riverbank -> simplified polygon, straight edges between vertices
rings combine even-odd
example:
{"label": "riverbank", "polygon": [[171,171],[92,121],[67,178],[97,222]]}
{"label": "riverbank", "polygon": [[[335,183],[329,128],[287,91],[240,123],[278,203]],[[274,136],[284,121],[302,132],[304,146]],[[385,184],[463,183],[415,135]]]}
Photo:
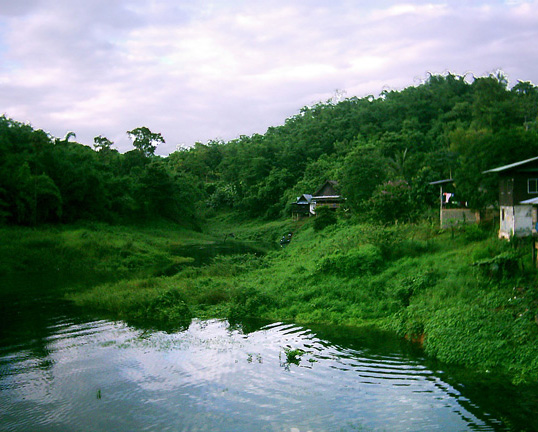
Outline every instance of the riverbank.
{"label": "riverbank", "polygon": [[158,275],[177,272],[183,264],[187,264],[192,260],[173,254],[174,249],[195,244],[209,244],[215,241],[212,236],[189,230],[173,224],[162,223],[149,226],[115,226],[99,223],[83,223],[75,225],[53,225],[36,228],[18,227],[0,227],[0,272],[39,272],[55,270],[59,272],[89,270],[95,273],[120,278],[125,277]]}
{"label": "riverbank", "polygon": [[[131,323],[172,329],[184,327],[192,317],[225,317],[234,322],[251,317],[305,324],[326,323],[357,327],[371,326],[390,331],[421,344],[427,354],[444,362],[457,364],[487,373],[507,374],[514,382],[532,382],[538,379],[538,342],[536,272],[531,268],[529,248],[497,240],[493,234],[473,226],[451,232],[440,232],[430,225],[405,225],[385,227],[343,221],[316,232],[310,220],[297,225],[290,221],[235,223],[234,216],[212,220],[202,234],[168,226],[155,228],[112,227],[100,225],[32,230],[2,230],[2,257],[14,253],[2,265],[21,270],[37,262],[36,269],[57,264],[59,272],[68,265],[71,269],[91,267],[104,274],[113,275],[113,280],[90,288],[66,294],[76,304]],[[209,265],[193,266],[191,257],[177,255],[178,246],[208,244],[221,241],[234,242],[270,241],[277,247],[280,236],[293,232],[292,242],[286,247],[273,250],[253,250],[214,257]]]}

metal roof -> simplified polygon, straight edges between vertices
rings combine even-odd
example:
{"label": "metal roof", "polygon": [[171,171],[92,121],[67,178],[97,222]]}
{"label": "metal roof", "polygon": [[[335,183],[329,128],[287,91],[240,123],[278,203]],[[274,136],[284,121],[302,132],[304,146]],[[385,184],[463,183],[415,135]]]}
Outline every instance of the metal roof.
{"label": "metal roof", "polygon": [[521,201],[520,204],[538,204],[538,197],[534,198],[532,198],[527,200]]}
{"label": "metal roof", "polygon": [[310,203],[312,200],[312,195],[308,194],[304,194],[299,197],[297,197],[297,203]]}
{"label": "metal roof", "polygon": [[538,161],[538,157],[534,157],[526,160],[499,167],[495,168],[485,171],[483,171],[483,174],[488,173],[505,171],[534,161]]}

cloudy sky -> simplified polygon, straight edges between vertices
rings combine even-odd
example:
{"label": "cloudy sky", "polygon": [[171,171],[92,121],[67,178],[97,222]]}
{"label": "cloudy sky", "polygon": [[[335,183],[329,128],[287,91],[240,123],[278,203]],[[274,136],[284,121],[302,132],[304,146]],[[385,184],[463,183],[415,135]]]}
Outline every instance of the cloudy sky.
{"label": "cloudy sky", "polygon": [[107,136],[121,152],[133,149],[125,132],[142,125],[162,134],[167,142],[158,147],[157,153],[167,155],[178,147],[215,139],[227,140],[266,131],[267,127],[280,125],[302,107],[329,99],[339,91],[350,97],[378,96],[383,89],[400,89],[421,83],[428,72],[485,75],[500,70],[504,71],[513,86],[520,79],[538,84],[538,1],[464,0],[458,1],[308,0],[0,0],[0,113],[62,138],[69,130],[76,133],[78,142],[92,146],[95,135]]}

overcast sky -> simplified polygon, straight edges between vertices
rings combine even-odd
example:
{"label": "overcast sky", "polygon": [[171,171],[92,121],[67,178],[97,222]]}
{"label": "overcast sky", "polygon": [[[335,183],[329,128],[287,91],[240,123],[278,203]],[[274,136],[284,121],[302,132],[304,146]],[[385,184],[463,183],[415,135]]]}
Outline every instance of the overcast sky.
{"label": "overcast sky", "polygon": [[266,132],[268,127],[283,124],[285,119],[298,113],[301,107],[330,99],[338,89],[348,96],[378,96],[383,89],[399,90],[422,82],[428,72],[485,75],[501,69],[508,75],[511,86],[521,80],[538,84],[538,1],[503,1],[467,0],[457,1],[243,0],[0,0],[0,113],[63,138],[68,131],[76,132],[78,142],[92,146],[95,135],[107,136],[122,153],[133,148],[125,132],[142,125],[162,134],[166,142],[158,147],[157,154],[167,155],[178,147],[215,139],[231,140],[240,136]]}

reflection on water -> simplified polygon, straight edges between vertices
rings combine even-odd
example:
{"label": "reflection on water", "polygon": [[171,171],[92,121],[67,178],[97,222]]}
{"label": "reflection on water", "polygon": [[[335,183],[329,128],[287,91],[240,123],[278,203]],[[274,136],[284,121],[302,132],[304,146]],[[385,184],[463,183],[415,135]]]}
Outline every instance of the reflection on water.
{"label": "reflection on water", "polygon": [[170,247],[172,253],[176,255],[193,258],[193,265],[205,265],[210,263],[215,257],[220,256],[233,255],[250,254],[260,256],[265,255],[266,251],[276,248],[275,244],[258,242],[242,242],[230,240],[215,243],[194,245],[176,245]]}
{"label": "reflection on water", "polygon": [[[379,334],[344,331],[340,329],[311,329],[283,323],[237,328],[230,327],[225,321],[193,321],[188,330],[171,334],[138,330],[121,323],[77,317],[66,303],[53,306],[46,297],[35,303],[30,295],[18,298],[24,308],[12,307],[0,335],[0,431],[93,431],[97,430],[124,431],[147,430],[172,431],[412,431],[517,430],[521,427],[483,402],[473,385],[461,382],[429,365],[426,360],[399,341]],[[291,363],[286,354],[292,350],[298,354]],[[506,394],[496,397],[501,402]]]}
{"label": "reflection on water", "polygon": [[[457,390],[440,379],[418,361],[413,361],[397,352],[376,352],[338,346],[319,338],[308,329],[280,323],[270,325],[248,334],[232,329],[223,321],[195,321],[187,331],[174,334],[142,332],[107,320],[79,323],[59,320],[49,326],[50,335],[43,341],[47,350],[37,357],[30,341],[16,347],[3,347],[0,360],[2,403],[0,414],[2,430],[165,430],[227,431],[388,430],[503,430],[501,423],[476,407]],[[288,364],[283,354],[286,347],[303,350],[298,364]]]}

